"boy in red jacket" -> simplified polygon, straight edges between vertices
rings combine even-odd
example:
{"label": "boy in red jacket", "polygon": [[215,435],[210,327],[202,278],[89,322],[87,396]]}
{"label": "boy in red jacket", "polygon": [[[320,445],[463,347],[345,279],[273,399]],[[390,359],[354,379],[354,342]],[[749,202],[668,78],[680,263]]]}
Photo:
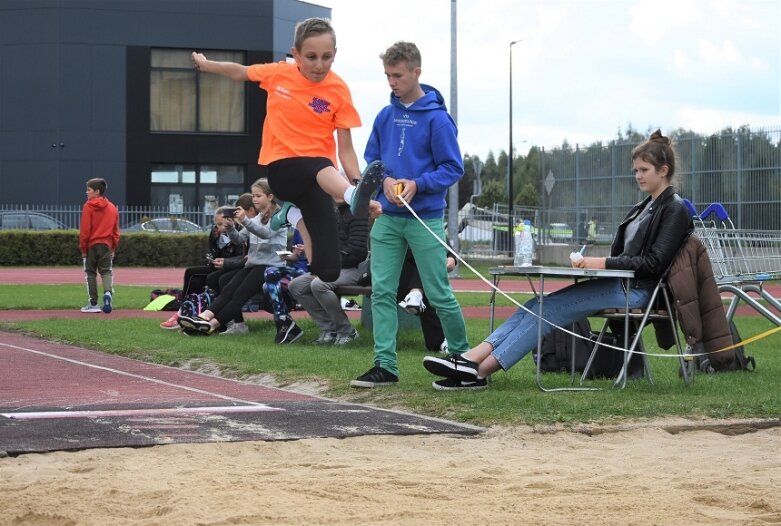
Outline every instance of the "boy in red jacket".
{"label": "boy in red jacket", "polygon": [[[80,310],[84,313],[112,312],[113,281],[112,266],[114,254],[118,245],[120,236],[118,220],[118,211],[115,205],[104,196],[107,186],[106,180],[100,178],[93,178],[86,182],[86,192],[87,200],[83,207],[80,227],[79,244],[82,257],[89,298],[89,303]],[[98,305],[97,278],[98,272],[101,276],[104,290],[102,310]]]}

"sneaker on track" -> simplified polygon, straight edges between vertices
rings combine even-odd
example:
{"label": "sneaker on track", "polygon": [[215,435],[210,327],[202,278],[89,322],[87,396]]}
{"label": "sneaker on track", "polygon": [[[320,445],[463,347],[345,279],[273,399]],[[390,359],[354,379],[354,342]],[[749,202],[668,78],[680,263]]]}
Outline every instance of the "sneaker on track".
{"label": "sneaker on track", "polygon": [[89,303],[79,310],[83,313],[98,313],[102,312],[100,307],[96,304]]}

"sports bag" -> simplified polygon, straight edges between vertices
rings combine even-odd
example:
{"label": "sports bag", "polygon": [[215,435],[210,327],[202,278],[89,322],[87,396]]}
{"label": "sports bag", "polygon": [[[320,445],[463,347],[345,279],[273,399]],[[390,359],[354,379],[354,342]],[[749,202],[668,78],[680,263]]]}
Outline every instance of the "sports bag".
{"label": "sports bag", "polygon": [[179,309],[181,305],[183,293],[182,289],[174,288],[169,288],[167,289],[153,289],[150,294],[150,302],[163,295],[172,296],[175,298],[164,306],[163,306],[161,310],[166,311],[175,311]]}
{"label": "sports bag", "polygon": [[575,355],[575,372],[583,372],[593,346],[590,339],[591,335],[591,328],[588,319],[584,318],[575,322],[573,332],[588,339],[576,338],[573,345],[573,336],[559,329],[555,329],[543,339],[540,354],[535,350],[533,356],[535,364],[539,357],[541,370],[548,372],[570,372],[573,349]]}
{"label": "sports bag", "polygon": [[203,311],[207,310],[213,301],[216,295],[215,292],[207,287],[203,292],[189,294],[182,302],[179,311],[180,315],[183,316],[192,317],[200,315]]}
{"label": "sports bag", "polygon": [[[695,356],[695,364],[698,370],[706,374],[711,374],[719,372],[742,371],[752,371],[756,369],[756,362],[753,356],[746,356],[742,345],[725,352],[733,355],[733,359],[719,365],[712,363],[709,357],[704,355]],[[734,322],[729,320],[729,329],[732,337],[733,345],[742,341]],[[695,351],[700,351],[703,347],[699,343]]]}

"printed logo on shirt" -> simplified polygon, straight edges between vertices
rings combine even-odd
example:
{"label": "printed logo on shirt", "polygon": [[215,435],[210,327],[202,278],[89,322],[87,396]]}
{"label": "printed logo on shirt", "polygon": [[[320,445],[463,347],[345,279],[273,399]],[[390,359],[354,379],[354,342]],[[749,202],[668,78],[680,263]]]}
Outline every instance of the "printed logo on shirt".
{"label": "printed logo on shirt", "polygon": [[275,90],[276,94],[284,98],[289,99],[290,99],[290,91],[287,89],[279,85],[275,87]]}
{"label": "printed logo on shirt", "polygon": [[401,117],[395,117],[394,122],[397,126],[404,127],[413,127],[417,125],[417,120],[410,118],[409,114],[406,113],[401,115]]}
{"label": "printed logo on shirt", "polygon": [[329,113],[330,111],[329,107],[331,103],[325,100],[321,99],[317,97],[313,97],[313,98],[309,105],[315,113]]}

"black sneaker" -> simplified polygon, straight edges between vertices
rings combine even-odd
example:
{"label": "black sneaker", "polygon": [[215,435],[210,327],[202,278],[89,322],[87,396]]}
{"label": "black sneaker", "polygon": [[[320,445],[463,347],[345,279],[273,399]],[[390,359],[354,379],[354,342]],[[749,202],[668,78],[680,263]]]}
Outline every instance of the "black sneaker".
{"label": "black sneaker", "polygon": [[372,161],[364,171],[361,178],[358,182],[351,200],[350,207],[351,213],[356,217],[366,217],[369,212],[369,204],[373,195],[377,190],[383,179],[385,174],[384,165],[381,161]]}
{"label": "black sneaker", "polygon": [[280,344],[290,344],[296,341],[303,336],[304,332],[293,320],[290,325],[284,337],[280,342]]}
{"label": "black sneaker", "polygon": [[379,362],[377,360],[374,367],[354,380],[350,382],[350,387],[369,388],[392,385],[398,383],[398,377],[379,366]]}
{"label": "black sneaker", "polygon": [[287,344],[292,343],[300,338],[303,334],[303,330],[291,319],[286,316],[283,316],[276,322],[277,326],[277,332],[275,338],[275,343],[280,344]]}
{"label": "black sneaker", "polygon": [[448,378],[439,380],[432,382],[432,387],[436,390],[446,391],[461,390],[482,390],[487,388],[487,383],[486,379],[478,379],[475,381],[464,381]]}
{"label": "black sneaker", "polygon": [[212,334],[215,330],[207,320],[197,317],[180,316],[179,320],[179,324],[182,328],[197,331],[206,335]]}
{"label": "black sneaker", "polygon": [[437,376],[470,382],[477,382],[478,367],[477,363],[464,358],[459,354],[451,354],[445,357],[426,356],[423,361],[424,367],[431,373]]}

